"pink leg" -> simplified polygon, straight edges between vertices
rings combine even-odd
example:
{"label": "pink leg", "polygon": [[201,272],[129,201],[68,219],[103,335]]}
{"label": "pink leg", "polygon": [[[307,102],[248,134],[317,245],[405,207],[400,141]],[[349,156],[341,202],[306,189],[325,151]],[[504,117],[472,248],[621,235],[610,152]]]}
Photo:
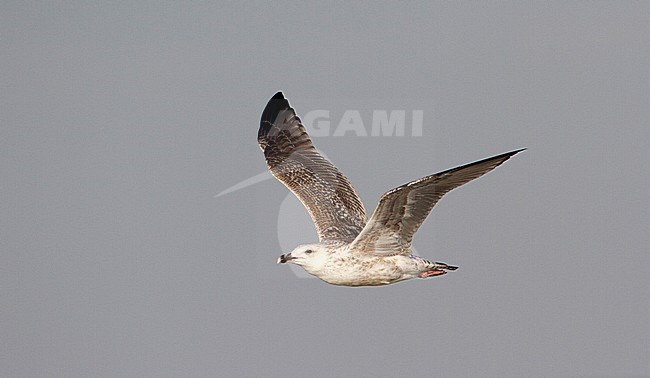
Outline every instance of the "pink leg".
{"label": "pink leg", "polygon": [[432,269],[427,271],[426,271],[419,274],[420,279],[421,278],[425,278],[433,276],[443,275],[447,273],[446,271],[437,269]]}

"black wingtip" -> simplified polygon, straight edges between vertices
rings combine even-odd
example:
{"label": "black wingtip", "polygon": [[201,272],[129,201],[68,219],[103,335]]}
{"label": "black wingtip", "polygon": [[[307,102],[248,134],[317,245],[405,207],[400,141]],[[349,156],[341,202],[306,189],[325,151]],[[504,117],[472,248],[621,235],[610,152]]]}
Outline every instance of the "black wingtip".
{"label": "black wingtip", "polygon": [[506,158],[504,161],[515,155],[520,152],[521,152],[528,149],[526,148],[523,148],[519,149],[504,153],[490,158],[484,159],[485,160],[495,159],[502,158]]}
{"label": "black wingtip", "polygon": [[497,160],[502,159],[497,165],[497,166],[501,164],[510,158],[518,153],[523,151],[527,149],[528,148],[522,148],[520,149],[519,149],[504,153],[500,155],[490,158],[484,159],[483,161],[491,160],[493,159]]}
{"label": "black wingtip", "polygon": [[264,138],[269,132],[273,124],[275,124],[279,116],[284,112],[288,110],[293,111],[290,106],[288,101],[280,90],[269,100],[261,115],[260,127],[258,131],[258,144],[259,142],[263,149],[265,144]]}
{"label": "black wingtip", "polygon": [[527,148],[519,148],[521,149],[514,150],[503,154],[503,155],[507,155],[511,156],[516,154],[525,150],[527,150]]}
{"label": "black wingtip", "polygon": [[266,122],[270,123],[274,123],[277,117],[280,112],[289,108],[289,104],[281,91],[275,94],[268,102],[262,114],[261,121],[262,123]]}

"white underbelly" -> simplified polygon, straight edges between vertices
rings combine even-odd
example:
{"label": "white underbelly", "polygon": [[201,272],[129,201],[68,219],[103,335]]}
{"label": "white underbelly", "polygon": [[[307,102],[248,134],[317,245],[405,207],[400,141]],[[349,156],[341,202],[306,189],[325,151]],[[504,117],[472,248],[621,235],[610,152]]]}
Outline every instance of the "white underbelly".
{"label": "white underbelly", "polygon": [[370,286],[385,285],[401,281],[407,279],[414,278],[410,272],[410,266],[404,266],[402,259],[409,259],[402,256],[394,256],[398,259],[388,258],[376,258],[358,261],[356,264],[334,266],[326,270],[315,275],[326,282],[336,285],[355,286]]}

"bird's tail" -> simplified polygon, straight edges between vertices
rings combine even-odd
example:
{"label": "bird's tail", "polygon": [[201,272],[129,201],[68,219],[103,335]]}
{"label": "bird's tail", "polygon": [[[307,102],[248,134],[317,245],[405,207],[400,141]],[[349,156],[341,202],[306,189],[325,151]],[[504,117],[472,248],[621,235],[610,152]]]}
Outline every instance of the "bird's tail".
{"label": "bird's tail", "polygon": [[435,262],[436,266],[436,269],[451,270],[453,271],[454,270],[458,269],[458,266],[452,266],[445,263],[439,262]]}

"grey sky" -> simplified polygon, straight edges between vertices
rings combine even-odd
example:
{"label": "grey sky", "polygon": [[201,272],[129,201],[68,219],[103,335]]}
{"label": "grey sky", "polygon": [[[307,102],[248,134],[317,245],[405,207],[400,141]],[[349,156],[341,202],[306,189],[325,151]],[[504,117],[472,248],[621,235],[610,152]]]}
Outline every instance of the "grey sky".
{"label": "grey sky", "polygon": [[[0,6],[0,170],[1,174],[0,221],[0,376],[400,376],[650,376],[650,214],[648,166],[650,75],[649,2],[487,2],[310,4],[131,2],[3,2]],[[272,179],[215,199],[217,193],[266,169],[256,139],[261,110],[275,91],[282,89],[300,115],[315,109],[329,109],[334,124],[347,109],[358,109],[365,118],[374,109],[424,110],[422,137],[318,137],[313,142],[350,178],[370,213],[383,192],[410,180],[451,167],[521,147],[530,148],[487,175],[452,192],[439,203],[413,240],[420,255],[461,267],[451,275],[379,288],[343,288],[296,276],[288,267],[274,265],[281,252],[278,215],[288,190]],[[295,216],[296,242],[317,240],[305,212]]]}

